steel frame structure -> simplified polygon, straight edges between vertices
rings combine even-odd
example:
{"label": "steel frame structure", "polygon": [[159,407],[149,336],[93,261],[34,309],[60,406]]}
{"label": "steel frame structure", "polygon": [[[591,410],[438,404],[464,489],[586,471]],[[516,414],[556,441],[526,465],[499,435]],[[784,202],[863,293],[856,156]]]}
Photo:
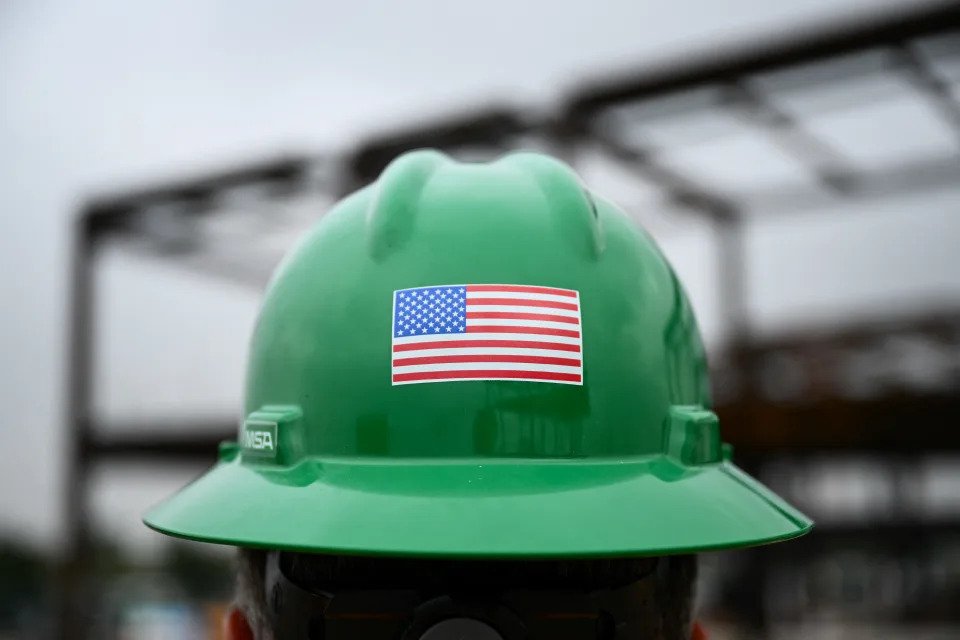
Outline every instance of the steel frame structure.
{"label": "steel frame structure", "polygon": [[[548,114],[497,106],[375,137],[346,152],[318,157],[288,157],[154,188],[106,196],[89,201],[77,217],[73,248],[67,426],[69,437],[66,507],[68,541],[58,624],[60,639],[83,637],[83,583],[90,532],[87,503],[91,466],[102,460],[147,459],[156,463],[212,460],[218,441],[232,436],[235,429],[232,419],[204,426],[197,436],[169,435],[161,421],[104,435],[92,410],[96,292],[93,279],[101,247],[119,238],[136,238],[140,252],[191,257],[197,268],[260,285],[263,274],[249,274],[204,257],[205,245],[159,240],[145,221],[162,215],[188,238],[198,219],[223,214],[217,202],[230,190],[251,187],[278,199],[313,191],[336,197],[368,183],[400,152],[421,147],[435,147],[457,153],[500,152],[528,143],[551,149],[577,166],[585,154],[597,154],[659,189],[667,205],[709,218],[718,234],[723,310],[730,329],[720,372],[738,383],[719,403],[727,439],[734,442],[746,465],[756,467],[758,456],[791,450],[822,453],[868,449],[901,455],[939,449],[960,450],[960,433],[941,426],[960,422],[960,404],[956,388],[920,396],[901,386],[879,399],[846,399],[817,371],[820,355],[876,350],[884,338],[897,333],[918,334],[947,342],[960,341],[960,315],[954,307],[925,319],[886,326],[865,325],[818,337],[803,336],[760,342],[750,336],[742,240],[745,222],[757,207],[788,215],[817,208],[824,196],[841,200],[932,188],[960,179],[960,154],[931,158],[879,171],[865,171],[768,94],[763,79],[783,72],[800,70],[799,77],[788,81],[794,89],[838,80],[830,75],[803,72],[870,51],[880,58],[879,71],[901,79],[935,111],[960,145],[960,95],[936,67],[925,43],[934,42],[947,57],[960,55],[960,4],[952,2],[794,31],[732,50],[705,52],[576,89]],[[813,189],[775,188],[735,195],[711,186],[662,160],[662,149],[640,143],[628,132],[632,110],[706,89],[710,96],[681,108],[719,110],[733,114],[807,169]],[[815,381],[804,402],[773,403],[761,390],[765,363],[771,354],[788,354]],[[919,425],[941,425],[908,435],[895,427],[907,421]],[[754,607],[763,594],[753,593]]]}

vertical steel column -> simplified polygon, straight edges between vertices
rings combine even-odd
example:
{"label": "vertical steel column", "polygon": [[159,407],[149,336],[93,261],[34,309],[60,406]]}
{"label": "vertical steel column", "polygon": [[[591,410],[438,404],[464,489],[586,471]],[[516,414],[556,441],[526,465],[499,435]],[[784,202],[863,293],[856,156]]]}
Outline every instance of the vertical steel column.
{"label": "vertical steel column", "polygon": [[88,445],[90,438],[93,364],[94,308],[94,264],[97,244],[93,219],[84,213],[76,221],[74,230],[71,263],[69,303],[69,349],[66,426],[67,432],[66,471],[64,479],[64,512],[66,516],[66,543],[61,562],[54,633],[57,640],[79,640],[87,636],[87,620],[82,603],[87,566],[89,562],[90,536],[87,506],[87,486],[90,472]]}
{"label": "vertical steel column", "polygon": [[729,348],[735,351],[744,345],[749,337],[750,326],[748,312],[747,275],[745,249],[745,222],[737,212],[727,209],[712,216],[717,237],[719,306],[727,336]]}
{"label": "vertical steel column", "polygon": [[[739,212],[732,207],[722,211],[715,211],[713,217],[718,243],[718,289],[720,297],[720,309],[726,334],[726,348],[729,362],[723,374],[736,376],[730,387],[742,406],[750,408],[757,391],[755,376],[756,365],[751,348],[747,262],[745,236],[747,223]],[[769,574],[767,565],[773,554],[765,548],[744,549],[741,581],[736,597],[742,622],[749,630],[751,637],[766,638],[769,632],[767,605]],[[746,458],[740,456],[737,462],[749,473],[761,479],[763,468],[763,457],[753,456]],[[753,420],[749,408],[740,419]]]}

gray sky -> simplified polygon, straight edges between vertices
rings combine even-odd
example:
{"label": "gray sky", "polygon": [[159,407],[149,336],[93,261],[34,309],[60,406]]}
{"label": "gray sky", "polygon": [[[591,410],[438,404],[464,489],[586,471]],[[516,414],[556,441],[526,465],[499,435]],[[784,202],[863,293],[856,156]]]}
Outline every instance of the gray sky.
{"label": "gray sky", "polygon": [[[0,329],[0,399],[7,408],[6,444],[0,452],[0,533],[20,533],[44,548],[55,548],[61,533],[65,328],[70,218],[85,196],[289,151],[310,151],[342,146],[371,131],[495,99],[542,106],[574,81],[604,70],[633,67],[711,44],[731,43],[836,12],[899,4],[877,0],[732,0],[612,1],[490,0],[467,3],[421,0],[398,2],[129,2],[114,0],[93,3],[10,1],[0,4],[0,291],[8,306]],[[960,293],[956,188],[922,197],[893,199],[794,220],[769,220],[750,230],[751,291],[759,325],[769,328],[891,305],[891,300],[936,299]],[[191,415],[221,415],[237,406],[246,338],[256,310],[257,293],[189,278],[161,266],[117,257],[105,269],[99,409],[109,416],[134,417],[174,412],[189,430]],[[140,510],[186,479],[185,472],[112,467],[99,475],[95,503],[103,526],[147,544],[153,538],[137,524]],[[719,332],[713,276],[714,251],[709,230],[691,222],[654,228],[689,288],[709,337]],[[707,179],[715,168],[750,165],[751,150],[719,148],[703,169]],[[876,133],[841,121],[822,125],[867,141]],[[902,122],[906,110],[887,116]]]}

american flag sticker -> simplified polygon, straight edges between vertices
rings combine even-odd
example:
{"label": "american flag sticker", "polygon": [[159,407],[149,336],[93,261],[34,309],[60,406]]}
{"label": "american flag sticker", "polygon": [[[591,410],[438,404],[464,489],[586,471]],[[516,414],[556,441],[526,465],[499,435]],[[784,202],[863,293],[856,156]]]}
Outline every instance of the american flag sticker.
{"label": "american flag sticker", "polygon": [[395,291],[393,295],[392,380],[393,385],[449,381],[486,380],[512,380],[583,385],[581,321],[579,293],[574,290],[538,286],[514,285],[469,284],[419,287]]}

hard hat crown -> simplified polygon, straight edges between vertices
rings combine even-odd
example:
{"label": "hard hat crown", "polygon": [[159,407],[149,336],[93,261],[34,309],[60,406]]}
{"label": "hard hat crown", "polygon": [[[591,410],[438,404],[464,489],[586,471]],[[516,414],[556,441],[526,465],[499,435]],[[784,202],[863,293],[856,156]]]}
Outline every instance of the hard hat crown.
{"label": "hard hat crown", "polygon": [[[699,334],[682,289],[652,240],[610,205],[588,193],[568,167],[542,156],[521,153],[491,164],[458,164],[432,151],[403,156],[388,168],[379,182],[336,208],[303,241],[278,272],[267,294],[252,344],[247,391],[247,414],[283,403],[301,409],[297,448],[305,455],[381,455],[407,457],[531,457],[564,458],[661,454],[671,405],[707,405],[706,369]],[[453,318],[395,310],[395,305],[431,310],[435,299]],[[405,328],[393,320],[423,320]],[[406,343],[408,336],[437,339]],[[464,337],[453,341],[447,330]]]}

